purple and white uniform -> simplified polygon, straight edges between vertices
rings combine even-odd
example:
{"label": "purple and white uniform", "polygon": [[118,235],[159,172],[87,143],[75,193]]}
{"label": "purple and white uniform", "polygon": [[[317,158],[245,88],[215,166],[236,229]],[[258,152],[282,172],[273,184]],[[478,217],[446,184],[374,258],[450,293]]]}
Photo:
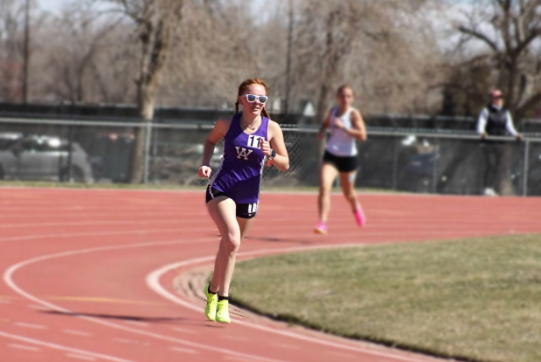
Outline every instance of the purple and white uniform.
{"label": "purple and white uniform", "polygon": [[[261,123],[258,129],[252,134],[246,134],[240,127],[241,115],[237,114],[233,118],[229,129],[224,138],[224,143],[222,161],[220,168],[213,176],[209,184],[207,191],[207,201],[221,195],[224,195],[232,199],[237,205],[237,216],[241,216],[239,212],[241,208],[239,205],[245,205],[249,214],[255,214],[257,210],[260,188],[262,174],[264,166],[265,156],[261,150],[261,144],[262,140],[268,141],[268,132],[269,118],[262,117]],[[254,217],[249,215],[247,217]]]}

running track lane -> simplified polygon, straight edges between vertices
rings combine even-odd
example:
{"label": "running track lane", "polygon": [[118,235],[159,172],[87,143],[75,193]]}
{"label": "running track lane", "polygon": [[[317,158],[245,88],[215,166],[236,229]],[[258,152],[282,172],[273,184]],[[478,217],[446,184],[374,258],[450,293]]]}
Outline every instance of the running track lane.
{"label": "running track lane", "polygon": [[[186,299],[173,291],[172,280],[178,274],[192,268],[211,264],[217,245],[217,233],[204,208],[203,192],[176,192],[32,189],[0,189],[0,265],[3,271],[3,282],[0,287],[0,360],[4,362],[35,361],[116,361],[120,362],[215,361],[317,361],[422,362],[430,358],[336,338],[264,321],[254,321],[237,311],[232,325],[226,326],[206,322],[203,315],[203,302]],[[361,199],[368,217],[368,225],[359,231],[341,196],[334,196],[329,236],[322,237],[311,234],[314,218],[315,194],[263,194],[259,215],[241,250],[240,258],[347,244],[364,244],[434,240],[515,233],[540,233],[541,225],[535,217],[541,210],[541,199],[433,197],[413,196],[363,195]]]}

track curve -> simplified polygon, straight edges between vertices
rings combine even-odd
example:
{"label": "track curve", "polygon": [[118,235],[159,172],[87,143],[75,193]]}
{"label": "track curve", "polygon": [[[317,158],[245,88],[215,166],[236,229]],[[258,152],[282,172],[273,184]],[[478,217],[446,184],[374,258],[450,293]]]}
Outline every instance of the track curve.
{"label": "track curve", "polygon": [[[426,357],[336,338],[299,329],[236,316],[234,325],[224,326],[206,322],[202,313],[202,302],[186,299],[173,291],[172,279],[181,272],[211,263],[217,246],[217,232],[207,216],[201,192],[24,189],[0,188],[0,264],[4,272],[0,292],[0,355],[3,361],[115,361],[119,362],[176,361],[253,361],[272,362],[354,360],[370,362],[419,362],[431,360]],[[541,232],[541,225],[535,217],[541,210],[541,199],[436,197],[377,195],[362,195],[362,201],[369,219],[367,227],[359,231],[341,198],[334,195],[329,237],[322,237],[310,234],[314,218],[315,194],[264,194],[257,220],[241,250],[240,258],[340,245],[437,240],[477,236]]]}

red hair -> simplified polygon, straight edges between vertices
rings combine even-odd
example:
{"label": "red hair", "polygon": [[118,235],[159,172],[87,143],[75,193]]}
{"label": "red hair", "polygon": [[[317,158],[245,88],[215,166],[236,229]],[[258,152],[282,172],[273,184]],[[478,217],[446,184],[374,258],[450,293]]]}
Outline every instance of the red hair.
{"label": "red hair", "polygon": [[[251,79],[248,79],[244,81],[239,85],[238,92],[238,96],[242,96],[249,86],[252,85],[256,84],[260,85],[264,87],[266,92],[268,91],[268,88],[266,84],[263,80],[255,78]],[[268,112],[265,107],[264,105],[262,111],[263,116],[270,119],[270,116]],[[239,101],[237,100],[235,104],[235,114],[237,114],[239,109]]]}

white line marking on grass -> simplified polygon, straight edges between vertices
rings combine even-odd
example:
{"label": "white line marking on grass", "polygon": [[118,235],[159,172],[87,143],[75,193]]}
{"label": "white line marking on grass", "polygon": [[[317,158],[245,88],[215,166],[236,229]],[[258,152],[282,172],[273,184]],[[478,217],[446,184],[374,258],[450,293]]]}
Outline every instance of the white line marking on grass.
{"label": "white line marking on grass", "polygon": [[183,348],[177,347],[170,347],[169,349],[174,351],[179,352],[191,354],[196,354],[199,353],[195,350]]}
{"label": "white line marking on grass", "polygon": [[129,360],[92,352],[64,346],[53,343],[50,343],[39,340],[21,336],[11,334],[0,331],[0,336],[3,337],[16,340],[22,342],[34,344],[39,346],[46,347],[53,349],[65,351],[83,355],[86,355],[114,362],[134,362],[133,360]]}
{"label": "white line marking on grass", "polygon": [[42,350],[36,347],[23,345],[17,344],[9,344],[8,346],[15,349],[19,349],[24,350],[38,352]]}
{"label": "white line marking on grass", "polygon": [[70,334],[70,335],[74,335],[86,337],[92,337],[93,335],[93,334],[85,332],[72,330],[63,330],[63,333]]}
{"label": "white line marking on grass", "polygon": [[15,325],[21,327],[25,328],[40,329],[47,329],[47,327],[42,325],[33,324],[25,323],[17,322],[19,323],[15,323]]}
{"label": "white line marking on grass", "polygon": [[66,357],[76,359],[90,361],[95,361],[96,359],[96,358],[89,356],[73,354],[66,354]]}

